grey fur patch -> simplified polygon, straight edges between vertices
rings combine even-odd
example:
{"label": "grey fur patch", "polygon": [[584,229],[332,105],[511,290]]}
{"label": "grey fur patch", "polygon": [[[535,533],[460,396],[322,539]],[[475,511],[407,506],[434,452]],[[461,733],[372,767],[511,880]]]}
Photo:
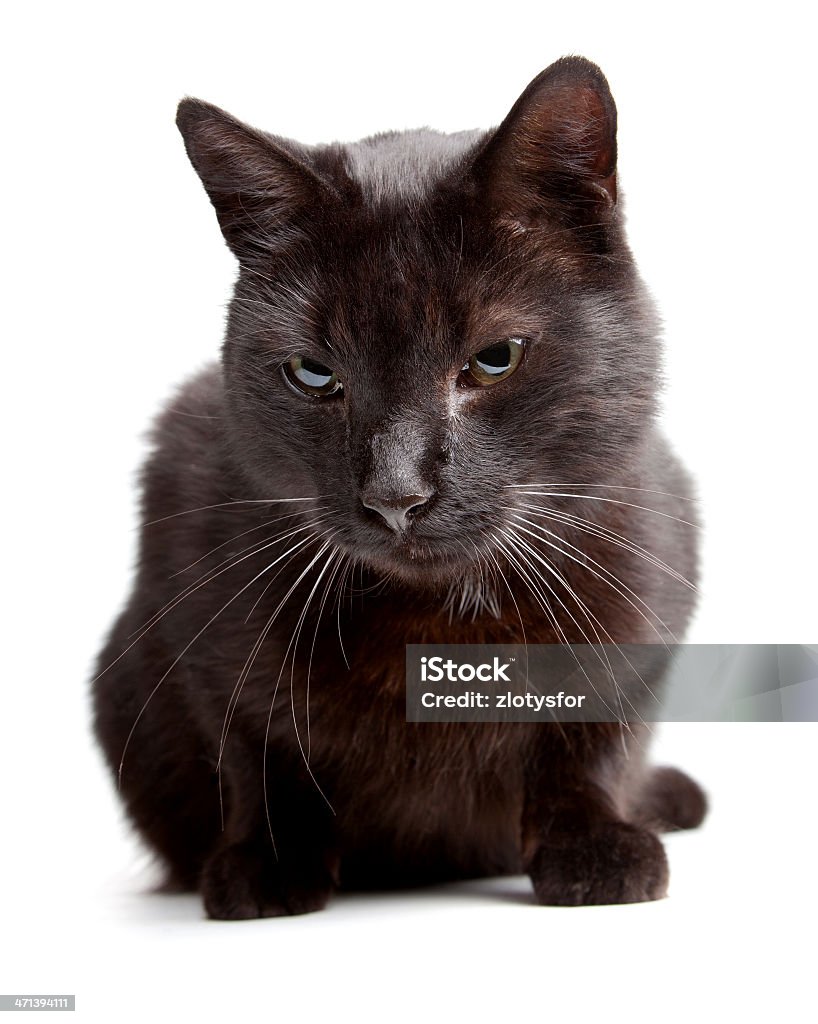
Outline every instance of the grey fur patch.
{"label": "grey fur patch", "polygon": [[351,177],[359,183],[366,199],[374,203],[422,199],[441,178],[457,161],[480,141],[484,134],[483,130],[471,130],[448,134],[425,128],[374,135],[345,147],[346,168]]}

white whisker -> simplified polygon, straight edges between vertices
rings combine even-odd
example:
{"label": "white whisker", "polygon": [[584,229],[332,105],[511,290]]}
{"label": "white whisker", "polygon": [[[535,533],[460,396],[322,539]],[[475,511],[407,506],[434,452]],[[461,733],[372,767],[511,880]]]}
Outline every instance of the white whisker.
{"label": "white whisker", "polygon": [[700,499],[661,490],[631,486],[611,484],[571,483],[548,482],[544,483],[504,485],[505,489],[518,489],[522,490],[534,487],[539,488],[579,488],[623,490],[659,495],[699,504]]}
{"label": "white whisker", "polygon": [[[619,696],[619,689],[609,661],[601,656],[596,650],[585,630],[575,617],[533,564],[521,547],[521,540],[512,529],[513,540],[506,532],[504,535],[519,557],[523,559],[528,567],[565,612],[581,634],[585,642],[597,655],[599,659],[608,670],[613,682],[623,716],[615,715],[620,724],[624,724],[625,717]],[[610,712],[615,714],[599,693],[579,661],[562,628],[558,627],[563,641],[570,649],[587,680],[596,694]],[[552,609],[553,621],[556,626],[558,619]]]}
{"label": "white whisker", "polygon": [[[627,595],[628,593],[649,612],[664,629],[674,644],[679,642],[668,626],[647,603],[610,571],[583,551],[560,536],[539,524],[526,519],[519,513],[514,512],[515,518],[526,523],[541,533],[552,537],[561,544],[583,556],[579,558],[559,546],[540,537],[541,542],[552,547],[561,554],[577,564],[609,586],[629,603],[657,635],[663,644],[668,645],[666,640],[655,626]],[[596,566],[599,572],[590,566]]]}
{"label": "white whisker", "polygon": [[[231,695],[225,715],[220,740],[217,765],[219,771],[231,723],[244,685],[251,671],[260,650],[277,617],[310,569],[326,548],[325,545],[300,574],[279,602],[259,634],[243,666]],[[332,531],[330,527],[321,534],[312,536],[300,541],[298,547],[318,542]],[[291,554],[292,550],[284,554]]]}
{"label": "white whisker", "polygon": [[120,786],[125,757],[129,744],[138,724],[151,701],[167,677],[194,643],[200,638],[209,627],[222,613],[258,579],[271,569],[284,556],[282,555],[263,569],[257,574],[219,609],[185,646],[149,693],[138,714],[127,736],[122,753],[118,771]]}
{"label": "white whisker", "polygon": [[596,627],[599,626],[607,640],[618,649],[620,655],[637,676],[653,698],[657,700],[654,693],[629,660],[620,646],[613,638],[604,625],[579,596],[564,576],[561,575],[551,561],[543,554],[535,549],[515,533],[518,543],[543,565],[565,588],[580,609],[587,620],[601,648],[608,672],[614,684],[616,695],[624,718],[625,714],[622,699],[623,695],[642,723],[647,726],[638,710],[620,687],[615,675],[602,638]]}
{"label": "white whisker", "polygon": [[[580,670],[585,677],[595,694],[609,712],[619,722],[619,718],[610,707],[596,688],[579,660],[575,652],[547,599],[533,582],[525,568],[520,566],[520,558],[524,565],[529,565],[528,561],[504,531],[504,536],[516,552],[518,557],[513,556],[506,547],[498,542],[499,547],[524,581],[560,637],[562,642],[571,652]],[[587,636],[579,625],[574,619],[576,626],[587,642]],[[573,618],[568,611],[569,617]],[[542,578],[537,574],[542,582]]]}
{"label": "white whisker", "polygon": [[592,536],[596,536],[641,557],[658,568],[689,589],[696,591],[696,586],[677,570],[660,559],[650,551],[611,529],[570,513],[552,507],[532,505],[528,503],[522,503],[518,508],[523,508],[531,513],[565,523],[585,532]]}
{"label": "white whisker", "polygon": [[698,524],[672,515],[653,508],[612,498],[593,495],[581,495],[567,492],[522,490],[520,493],[531,496],[557,497],[570,498],[577,500],[596,501],[604,502],[648,512],[677,522],[695,529],[700,529]]}
{"label": "white whisker", "polygon": [[225,508],[231,506],[254,505],[266,505],[290,502],[305,502],[319,500],[323,498],[332,497],[332,495],[318,495],[314,497],[281,498],[273,499],[257,499],[235,500],[203,506],[185,510],[139,524],[137,528],[153,526],[183,516],[199,512]]}

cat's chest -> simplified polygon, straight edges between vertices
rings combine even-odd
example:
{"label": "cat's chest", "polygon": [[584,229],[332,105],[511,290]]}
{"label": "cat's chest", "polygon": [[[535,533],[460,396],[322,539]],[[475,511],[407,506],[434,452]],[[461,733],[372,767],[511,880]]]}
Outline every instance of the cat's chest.
{"label": "cat's chest", "polygon": [[[310,760],[317,770],[324,766],[339,793],[378,796],[381,807],[393,794],[395,802],[405,805],[413,793],[423,795],[427,816],[430,807],[447,808],[468,800],[467,795],[479,791],[487,798],[499,797],[518,782],[532,738],[530,725],[502,723],[415,723],[406,721],[404,672],[381,665],[378,671],[357,669],[354,662],[348,670],[345,666],[330,677],[317,675],[310,687]],[[301,733],[306,728],[306,706],[302,707]]]}
{"label": "cat's chest", "polygon": [[365,823],[365,832],[408,843],[439,840],[444,836],[474,837],[486,829],[485,843],[514,842],[521,811],[524,772],[532,735],[530,726],[505,723],[407,723],[404,700],[388,698],[376,691],[365,697],[358,691],[340,714],[334,701],[316,699],[310,727],[311,767],[322,786],[326,785],[342,832],[353,835]]}

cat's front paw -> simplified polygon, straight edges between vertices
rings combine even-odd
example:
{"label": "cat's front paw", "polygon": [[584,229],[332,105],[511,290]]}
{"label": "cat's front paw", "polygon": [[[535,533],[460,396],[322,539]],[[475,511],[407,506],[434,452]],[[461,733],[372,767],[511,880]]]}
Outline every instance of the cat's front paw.
{"label": "cat's front paw", "polygon": [[335,887],[331,874],[322,859],[309,856],[279,862],[272,850],[255,843],[242,843],[227,846],[213,854],[206,863],[201,876],[200,887],[206,912],[209,917],[221,920],[240,920],[303,914],[324,909]]}
{"label": "cat's front paw", "polygon": [[661,843],[653,833],[622,822],[600,824],[588,833],[549,833],[541,840],[529,862],[528,869],[539,904],[569,906],[633,903],[656,900],[666,896],[669,875],[666,857]]}

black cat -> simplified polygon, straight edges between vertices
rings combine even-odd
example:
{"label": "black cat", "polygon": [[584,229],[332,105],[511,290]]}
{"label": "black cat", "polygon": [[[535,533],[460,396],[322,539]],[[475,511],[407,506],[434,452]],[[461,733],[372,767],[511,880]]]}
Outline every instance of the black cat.
{"label": "black cat", "polygon": [[293,914],[322,908],[337,887],[386,887],[525,870],[541,903],[615,903],[657,899],[667,891],[667,863],[656,829],[697,825],[706,809],[700,788],[680,772],[643,765],[644,733],[623,724],[408,724],[404,715],[404,651],[406,643],[642,643],[681,636],[692,610],[696,555],[687,477],[655,426],[658,352],[656,318],[625,241],[616,174],[616,110],[605,78],[584,58],[565,58],[531,82],[499,129],[446,135],[427,130],[382,134],[351,145],[305,146],[261,132],[196,99],[181,102],[177,123],[240,267],[221,361],[185,385],[158,421],[144,475],[142,551],[133,594],[101,655],[94,690],[96,728],[133,822],[181,886],[200,888],[208,914],[221,919]]}

